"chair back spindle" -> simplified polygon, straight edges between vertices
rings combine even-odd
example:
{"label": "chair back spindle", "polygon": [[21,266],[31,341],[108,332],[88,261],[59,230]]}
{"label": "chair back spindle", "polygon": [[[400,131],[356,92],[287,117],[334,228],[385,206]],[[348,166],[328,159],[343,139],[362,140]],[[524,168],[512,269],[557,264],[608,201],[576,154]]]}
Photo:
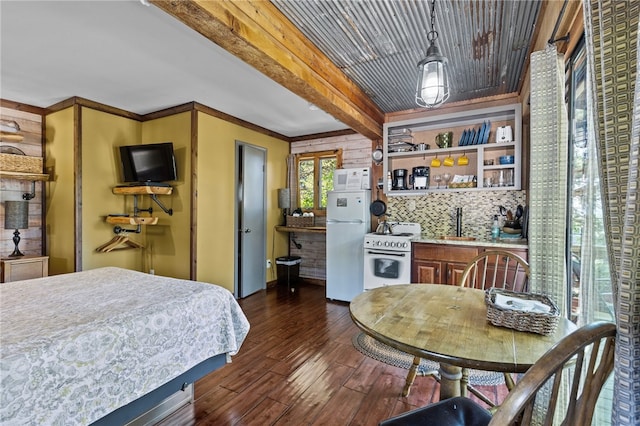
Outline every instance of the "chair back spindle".
{"label": "chair back spindle", "polygon": [[529,267],[526,261],[521,257],[513,253],[503,250],[490,250],[482,253],[477,256],[468,263],[463,272],[459,285],[478,288],[483,290],[492,287],[517,291],[528,291],[528,285]]}

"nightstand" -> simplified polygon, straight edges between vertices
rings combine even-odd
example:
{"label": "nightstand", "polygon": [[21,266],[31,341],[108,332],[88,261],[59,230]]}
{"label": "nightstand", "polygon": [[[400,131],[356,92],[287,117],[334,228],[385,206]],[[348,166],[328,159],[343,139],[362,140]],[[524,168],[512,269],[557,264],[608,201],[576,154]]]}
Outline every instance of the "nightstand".
{"label": "nightstand", "polygon": [[4,283],[48,276],[48,256],[20,256],[22,257],[10,258],[4,258],[0,259],[1,270],[0,275],[0,283]]}

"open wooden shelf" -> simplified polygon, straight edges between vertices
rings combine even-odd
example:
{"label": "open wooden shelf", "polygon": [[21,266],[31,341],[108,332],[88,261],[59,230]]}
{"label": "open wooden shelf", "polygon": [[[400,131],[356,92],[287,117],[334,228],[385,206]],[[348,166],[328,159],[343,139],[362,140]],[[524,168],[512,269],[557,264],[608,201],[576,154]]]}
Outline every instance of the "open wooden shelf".
{"label": "open wooden shelf", "polygon": [[28,173],[24,172],[4,171],[0,170],[0,177],[5,178],[21,180],[34,181],[45,181],[49,180],[49,174]]}
{"label": "open wooden shelf", "polygon": [[130,216],[107,216],[106,221],[111,224],[140,225],[156,225],[158,222],[158,217],[148,217],[136,216],[138,217]]}
{"label": "open wooden shelf", "polygon": [[315,227],[317,226],[309,227],[297,227],[277,225],[276,230],[280,232],[286,232],[291,233],[295,232],[300,233],[317,233],[326,234],[326,227]]}
{"label": "open wooden shelf", "polygon": [[150,194],[159,195],[168,195],[172,194],[172,187],[156,186],[148,186],[142,185],[140,186],[118,186],[113,188],[113,193],[119,195],[152,195]]}

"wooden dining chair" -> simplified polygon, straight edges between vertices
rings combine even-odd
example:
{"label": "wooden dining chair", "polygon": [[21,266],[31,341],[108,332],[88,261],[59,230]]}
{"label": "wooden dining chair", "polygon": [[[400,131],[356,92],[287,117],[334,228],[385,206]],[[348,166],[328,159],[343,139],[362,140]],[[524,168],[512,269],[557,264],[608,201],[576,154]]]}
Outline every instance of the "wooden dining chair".
{"label": "wooden dining chair", "polygon": [[[492,416],[489,411],[467,398],[461,397],[452,398],[417,409],[380,422],[379,426],[440,425],[479,425],[502,426],[519,424],[526,425],[532,424],[532,419],[541,420],[541,424],[550,425],[560,421],[567,426],[591,426],[594,411],[598,397],[614,366],[616,328],[615,324],[606,322],[594,322],[575,331],[564,338],[548,351],[526,372]],[[562,388],[569,390],[566,401],[559,403],[565,398],[560,398]]]}
{"label": "wooden dining chair", "polygon": [[[489,250],[481,253],[471,260],[464,269],[459,283],[460,287],[470,287],[484,290],[494,287],[502,289],[524,292],[528,291],[529,265],[524,259],[516,254],[503,250]],[[467,389],[491,407],[496,406],[494,402],[468,383],[469,370],[462,368],[461,393],[465,397]],[[510,373],[504,373],[506,389],[512,390],[515,384]]]}
{"label": "wooden dining chair", "polygon": [[504,250],[495,249],[482,252],[471,260],[464,269],[460,280],[459,285],[463,287],[469,287],[481,289],[487,289],[491,287],[496,287],[502,289],[525,292],[528,291],[529,267],[528,262],[518,255]]}

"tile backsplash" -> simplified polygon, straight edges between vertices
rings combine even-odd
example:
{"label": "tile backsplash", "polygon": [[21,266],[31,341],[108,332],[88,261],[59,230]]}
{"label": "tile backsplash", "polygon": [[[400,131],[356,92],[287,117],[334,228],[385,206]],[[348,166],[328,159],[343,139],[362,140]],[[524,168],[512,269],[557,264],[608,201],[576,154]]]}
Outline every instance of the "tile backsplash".
{"label": "tile backsplash", "polygon": [[[420,196],[393,196],[387,198],[387,212],[390,220],[396,221],[417,222],[421,224],[423,235],[436,238],[440,236],[455,235],[456,227],[456,208],[462,207],[462,235],[479,239],[489,239],[494,215],[500,215],[499,206],[503,206],[515,213],[517,205],[526,205],[526,191],[490,191],[445,192],[439,193],[430,193]],[[502,224],[503,217],[499,216]]]}

